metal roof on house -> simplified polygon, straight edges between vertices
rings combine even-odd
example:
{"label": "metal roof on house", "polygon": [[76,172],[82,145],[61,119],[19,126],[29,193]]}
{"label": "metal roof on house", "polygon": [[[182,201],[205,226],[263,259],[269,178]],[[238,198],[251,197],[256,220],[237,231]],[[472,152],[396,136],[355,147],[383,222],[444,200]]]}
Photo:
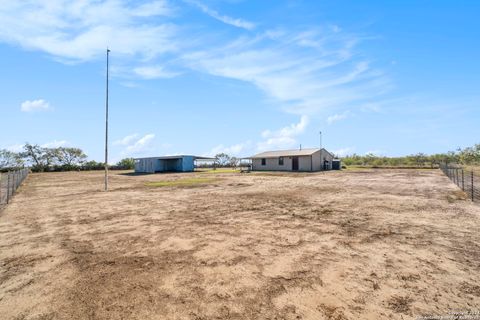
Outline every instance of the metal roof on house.
{"label": "metal roof on house", "polygon": [[[250,159],[261,158],[275,158],[279,157],[296,156],[309,156],[321,150],[318,148],[308,148],[306,149],[287,150],[269,151],[260,153],[250,157]],[[322,148],[322,150],[328,151]]]}

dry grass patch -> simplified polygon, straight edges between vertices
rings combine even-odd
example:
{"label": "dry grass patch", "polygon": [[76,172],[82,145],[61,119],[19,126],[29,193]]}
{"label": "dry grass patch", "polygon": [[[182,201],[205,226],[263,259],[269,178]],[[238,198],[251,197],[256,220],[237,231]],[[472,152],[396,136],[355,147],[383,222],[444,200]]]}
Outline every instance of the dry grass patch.
{"label": "dry grass patch", "polygon": [[410,304],[412,303],[412,299],[408,297],[400,296],[392,296],[387,302],[390,309],[398,313],[402,313],[407,314],[410,310]]}
{"label": "dry grass patch", "polygon": [[468,197],[467,193],[461,190],[457,190],[447,194],[447,201],[450,203],[454,203],[455,201],[459,201],[466,200]]}
{"label": "dry grass patch", "polygon": [[210,184],[215,182],[219,180],[215,178],[193,177],[192,178],[188,178],[173,180],[166,180],[153,182],[149,182],[145,183],[146,186],[151,187],[192,187],[202,185]]}
{"label": "dry grass patch", "polygon": [[198,169],[196,172],[203,174],[215,174],[232,173],[240,173],[240,169],[224,168],[218,168],[216,169]]}

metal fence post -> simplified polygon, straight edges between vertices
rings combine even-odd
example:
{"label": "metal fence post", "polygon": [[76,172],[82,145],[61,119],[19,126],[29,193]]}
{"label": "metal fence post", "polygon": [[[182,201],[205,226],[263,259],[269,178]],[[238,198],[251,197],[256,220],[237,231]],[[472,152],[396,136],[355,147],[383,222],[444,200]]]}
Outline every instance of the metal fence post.
{"label": "metal fence post", "polygon": [[12,174],[12,193],[11,193],[13,197],[15,191],[15,187],[16,181],[15,183],[16,178],[15,173],[14,171]]}
{"label": "metal fence post", "polygon": [[10,195],[10,174],[8,171],[7,176],[7,191],[6,189],[7,193],[7,204],[9,203]]}
{"label": "metal fence post", "polygon": [[464,171],[462,167],[462,191],[465,191],[464,182]]}
{"label": "metal fence post", "polygon": [[472,169],[471,174],[471,199],[473,203],[474,200],[474,173]]}

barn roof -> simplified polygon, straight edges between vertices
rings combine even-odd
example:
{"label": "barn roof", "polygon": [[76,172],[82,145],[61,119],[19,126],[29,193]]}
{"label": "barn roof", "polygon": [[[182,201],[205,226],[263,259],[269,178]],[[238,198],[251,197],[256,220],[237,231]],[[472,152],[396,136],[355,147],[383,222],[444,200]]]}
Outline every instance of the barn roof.
{"label": "barn roof", "polygon": [[[285,150],[271,151],[263,152],[250,157],[251,159],[260,158],[275,158],[279,157],[296,156],[309,156],[321,150],[318,148],[308,148],[306,149]],[[327,152],[329,152],[323,148],[321,149]]]}

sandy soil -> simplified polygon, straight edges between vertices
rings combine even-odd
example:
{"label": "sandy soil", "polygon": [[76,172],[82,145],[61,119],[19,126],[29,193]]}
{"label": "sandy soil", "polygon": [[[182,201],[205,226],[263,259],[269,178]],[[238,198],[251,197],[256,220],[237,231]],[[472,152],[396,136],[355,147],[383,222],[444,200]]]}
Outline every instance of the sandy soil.
{"label": "sandy soil", "polygon": [[422,315],[444,315],[453,310],[480,310],[480,206],[465,200],[463,194],[438,170],[372,170],[305,174],[218,174],[215,181],[193,187],[146,187],[145,182],[203,175],[195,174],[132,175],[112,173],[110,193],[102,192],[102,172],[31,174],[19,190],[12,203],[0,213],[0,319],[11,319],[414,319]]}

